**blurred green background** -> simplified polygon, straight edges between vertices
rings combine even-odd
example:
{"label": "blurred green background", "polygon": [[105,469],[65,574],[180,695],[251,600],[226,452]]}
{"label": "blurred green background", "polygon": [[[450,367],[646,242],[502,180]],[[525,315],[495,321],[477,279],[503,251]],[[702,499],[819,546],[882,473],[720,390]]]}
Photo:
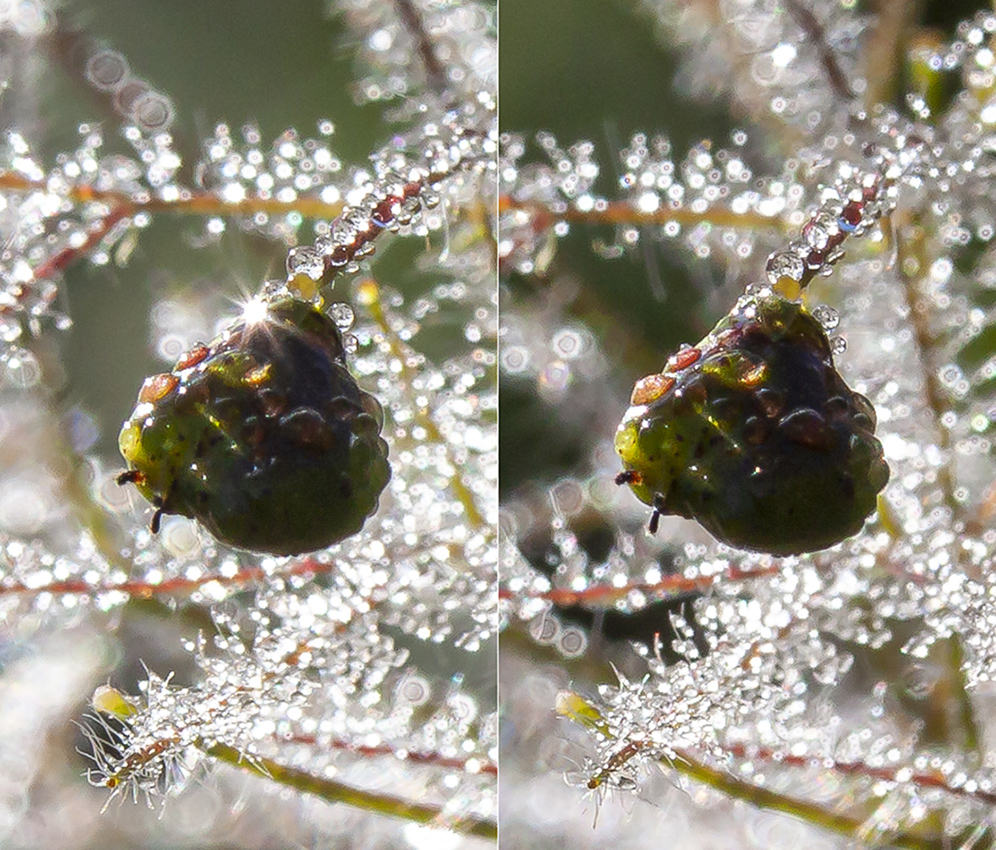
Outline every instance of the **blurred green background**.
{"label": "blurred green background", "polygon": [[[649,19],[633,14],[633,4],[601,0],[500,0],[500,127],[532,139],[539,130],[553,131],[563,148],[579,140],[594,141],[601,172],[595,190],[610,198],[618,196],[618,152],[636,132],[669,135],[677,158],[702,137],[725,140],[733,126],[722,103],[707,104],[682,98],[673,85],[679,62],[656,41]],[[669,351],[682,342],[697,339],[710,318],[700,314],[701,297],[682,258],[651,239],[642,239],[638,252],[613,260],[602,259],[592,249],[593,239],[613,240],[613,228],[577,226],[560,243],[550,278],[565,272],[581,282],[583,292],[572,308],[609,349],[614,366],[608,385],[627,395],[635,376],[657,370]],[[503,499],[522,486],[555,479],[583,466],[592,442],[605,435],[589,434],[587,421],[560,416],[554,425],[547,405],[536,396],[534,380],[503,375],[501,388],[500,485]],[[513,313],[543,299],[547,280],[513,274],[502,284],[508,288],[502,309]],[[543,161],[534,144],[525,160]],[[700,263],[700,273],[708,273],[709,263]],[[606,404],[618,402],[607,392]]]}

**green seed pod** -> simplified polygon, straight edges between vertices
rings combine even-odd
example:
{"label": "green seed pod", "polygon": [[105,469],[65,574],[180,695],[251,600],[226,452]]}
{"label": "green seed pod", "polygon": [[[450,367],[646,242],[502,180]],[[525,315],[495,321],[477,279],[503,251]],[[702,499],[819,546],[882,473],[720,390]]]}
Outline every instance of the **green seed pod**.
{"label": "green seed pod", "polygon": [[647,376],[635,385],[630,407],[618,429],[614,445],[626,469],[616,480],[630,485],[637,497],[654,508],[650,530],[655,531],[659,514],[675,514],[697,520],[718,539],[735,547],[785,555],[825,549],[858,532],[876,505],[877,497],[890,475],[874,430],[877,418],[868,399],[850,389],[835,370],[827,334],[802,305],[774,295],[763,297],[745,296],[697,347],[678,350],[661,374]]}
{"label": "green seed pod", "polygon": [[197,347],[178,362],[172,371],[145,380],[134,412],[121,428],[119,447],[130,468],[118,478],[119,483],[132,483],[157,508],[152,527],[157,532],[161,514],[178,514],[197,519],[220,540],[235,547],[287,556],[322,548],[356,533],[377,507],[379,496],[390,478],[386,443],[381,437],[382,411],[376,399],[360,389],[347,369],[341,333],[332,320],[310,303],[289,296],[272,302],[252,301],[242,318],[209,345]]}

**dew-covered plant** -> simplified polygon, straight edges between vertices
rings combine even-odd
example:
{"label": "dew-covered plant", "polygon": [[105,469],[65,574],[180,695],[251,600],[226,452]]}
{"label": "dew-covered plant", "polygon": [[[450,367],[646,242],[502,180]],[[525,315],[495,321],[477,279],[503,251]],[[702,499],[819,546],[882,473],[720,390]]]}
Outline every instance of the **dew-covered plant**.
{"label": "dew-covered plant", "polygon": [[[566,846],[989,847],[996,838],[996,755],[992,720],[996,605],[996,481],[993,444],[996,349],[993,161],[996,15],[983,11],[945,35],[922,27],[903,3],[858,12],[849,2],[648,2],[641,3],[633,33],[652,25],[662,49],[680,58],[679,86],[689,101],[665,114],[639,116],[644,130],[613,146],[610,118],[590,142],[508,132],[502,136],[501,195],[503,494],[501,575],[503,746],[502,843],[532,847],[537,832]],[[833,433],[840,415],[860,424],[851,447],[864,452],[861,513],[869,520],[820,539],[812,528],[822,498],[828,513],[842,509],[833,476],[761,484],[754,516],[730,513],[756,481],[731,476],[723,458],[757,456],[760,479],[790,443],[829,454],[847,429]],[[811,344],[875,410],[844,395],[789,422],[785,382],[741,340],[801,300],[822,328]],[[727,140],[681,142],[721,97],[735,122]],[[634,448],[643,428],[664,428],[650,413],[679,423],[657,442]],[[504,462],[514,445],[542,444],[532,465]],[[636,49],[613,58],[645,84]],[[664,473],[654,451],[663,445],[681,465]],[[773,433],[784,438],[779,451],[752,455]],[[872,427],[890,471],[887,485],[876,461]],[[676,389],[694,395],[657,414]],[[683,372],[717,374],[712,390]],[[797,507],[811,525],[792,526]]]}
{"label": "dew-covered plant", "polygon": [[[224,115],[204,115],[217,49],[252,82],[258,61],[280,68],[296,55],[238,60],[239,43],[213,42],[188,105],[162,81],[144,80],[144,56],[115,41],[103,7],[37,1],[0,9],[3,137],[0,146],[0,659],[0,844],[6,847],[163,846],[453,846],[495,836],[497,722],[494,679],[497,477],[495,238],[495,5],[490,3],[344,0],[320,11],[300,4],[235,4],[268,39],[297,41],[303,55],[317,32],[327,64],[303,67],[285,92],[257,90],[261,122],[230,127]],[[346,476],[336,492],[285,490],[295,509],[281,521],[258,511],[251,536],[218,530],[245,550],[221,543],[197,519],[239,497],[251,471],[312,451],[321,460],[360,420],[376,481]],[[198,476],[204,503],[179,502],[156,487],[164,462],[138,453],[135,435],[156,402],[183,391],[192,401],[155,412],[164,431],[204,441],[182,469],[185,483]],[[323,418],[287,407],[317,376],[300,373],[312,364],[335,371],[341,406]],[[333,103],[302,109],[289,130],[266,129],[268,96],[284,105],[335,73]],[[246,369],[225,345],[259,322],[270,322],[273,362]],[[194,17],[167,51],[182,52],[212,30]],[[163,16],[161,43],[179,33],[169,5],[142,13]],[[323,366],[303,347],[322,337],[335,364]],[[118,434],[138,395],[139,412],[121,434],[128,463],[117,452]],[[283,417],[280,441],[266,442],[267,417]],[[391,469],[389,484],[376,428],[380,415]],[[345,521],[324,522],[333,495]]]}

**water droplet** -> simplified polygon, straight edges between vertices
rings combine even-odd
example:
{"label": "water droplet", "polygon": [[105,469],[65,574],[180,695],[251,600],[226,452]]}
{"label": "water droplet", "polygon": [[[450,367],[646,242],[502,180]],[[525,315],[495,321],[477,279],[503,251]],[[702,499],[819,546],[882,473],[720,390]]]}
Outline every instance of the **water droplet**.
{"label": "water droplet", "polygon": [[544,614],[534,619],[529,625],[529,632],[533,639],[538,643],[547,645],[559,642],[561,630],[561,625],[557,618]]}
{"label": "water droplet", "polygon": [[781,251],[773,254],[767,259],[766,271],[769,282],[774,286],[781,278],[786,277],[798,281],[802,279],[805,269],[804,261],[794,251]]}
{"label": "water droplet", "polygon": [[171,101],[164,95],[155,91],[148,91],[136,98],[132,104],[130,112],[134,121],[145,130],[152,131],[159,131],[168,128],[172,123],[174,115],[174,109]]}
{"label": "water droplet", "polygon": [[554,335],[551,344],[551,348],[556,355],[566,360],[571,360],[576,359],[583,353],[584,341],[581,335],[574,329],[567,328],[559,331]]}
{"label": "water droplet", "polygon": [[329,306],[328,312],[330,316],[340,330],[345,330],[351,327],[355,320],[355,315],[353,310],[350,305],[344,302],[336,302]]}
{"label": "water droplet", "polygon": [[813,317],[820,323],[825,331],[830,332],[834,330],[839,324],[839,315],[834,309],[826,305],[818,305],[812,312]]}
{"label": "water droplet", "polygon": [[16,341],[21,335],[22,331],[21,324],[18,318],[12,315],[0,314],[0,340],[10,343]]}
{"label": "water droplet", "polygon": [[35,355],[26,349],[17,348],[10,351],[5,360],[5,380],[11,386],[18,389],[26,389],[36,385],[41,380],[41,367]]}
{"label": "water droplet", "polygon": [[911,698],[921,700],[929,696],[936,687],[938,680],[938,670],[932,666],[916,663],[909,665],[903,676],[904,689]]}
{"label": "water droplet", "polygon": [[846,339],[840,335],[829,338],[831,350],[834,355],[841,355],[846,351],[847,345]]}
{"label": "water droplet", "polygon": [[524,371],[528,365],[529,361],[529,355],[527,350],[520,346],[512,346],[510,347],[503,347],[501,353],[501,360],[503,369],[508,372],[514,374]]}
{"label": "water droplet", "polygon": [[803,228],[802,234],[807,243],[814,249],[819,250],[823,250],[828,244],[830,235],[827,230],[814,220],[810,220]]}
{"label": "water droplet", "polygon": [[322,254],[310,247],[300,246],[291,249],[288,254],[286,266],[289,279],[302,273],[314,281],[320,280],[324,273],[324,260]]}
{"label": "water droplet", "polygon": [[162,336],[157,345],[157,352],[160,358],[168,362],[172,362],[179,358],[186,350],[188,342],[183,336],[174,333],[170,333]]}
{"label": "water droplet", "polygon": [[191,557],[199,553],[201,547],[200,540],[194,523],[190,520],[183,517],[175,516],[163,520],[161,531],[161,541],[165,549],[173,555],[180,558]]}
{"label": "water droplet", "polygon": [[567,364],[562,361],[557,360],[550,363],[542,370],[539,376],[539,383],[541,391],[555,395],[564,391],[570,381],[571,375],[571,371]]}
{"label": "water droplet", "polygon": [[128,64],[124,56],[116,51],[110,50],[100,50],[92,55],[87,62],[84,73],[89,83],[101,91],[113,91],[122,85],[129,74]]}
{"label": "water droplet", "polygon": [[414,674],[407,674],[397,685],[395,691],[395,697],[399,704],[411,707],[417,707],[426,703],[431,695],[431,688],[427,679]]}
{"label": "water droplet", "polygon": [[944,386],[951,388],[960,382],[963,378],[963,374],[960,368],[955,364],[948,364],[939,370],[939,379]]}
{"label": "water droplet", "polygon": [[568,658],[574,658],[582,656],[587,648],[587,638],[583,631],[576,628],[570,627],[564,629],[560,637],[558,648],[561,654]]}
{"label": "water droplet", "polygon": [[75,451],[82,454],[92,448],[100,438],[100,432],[93,418],[78,408],[74,408],[66,416],[64,421],[66,432]]}
{"label": "water droplet", "polygon": [[46,490],[43,481],[32,481],[22,478],[5,480],[0,491],[0,527],[17,534],[34,534],[41,530],[48,518],[51,508],[50,495]]}
{"label": "water droplet", "polygon": [[343,337],[343,344],[345,352],[349,354],[353,354],[359,349],[359,343],[357,337],[352,334],[345,334]]}

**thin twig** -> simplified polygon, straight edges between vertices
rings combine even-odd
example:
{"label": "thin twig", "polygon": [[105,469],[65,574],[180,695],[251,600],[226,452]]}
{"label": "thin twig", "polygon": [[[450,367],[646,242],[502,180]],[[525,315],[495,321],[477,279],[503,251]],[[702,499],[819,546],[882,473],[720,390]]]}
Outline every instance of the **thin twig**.
{"label": "thin twig", "polygon": [[446,89],[447,81],[446,73],[436,54],[435,47],[431,38],[425,28],[421,15],[411,0],[395,0],[395,6],[404,26],[414,40],[419,58],[426,72],[427,83],[436,94],[440,94]]}
{"label": "thin twig", "polygon": [[312,794],[332,803],[343,803],[366,811],[413,822],[437,826],[479,837],[490,839],[497,839],[497,824],[492,820],[476,816],[466,816],[455,822],[445,814],[441,806],[415,803],[383,793],[362,790],[331,779],[320,777],[306,771],[282,765],[271,759],[254,755],[250,757],[224,743],[203,747],[204,752],[211,757],[303,793]]}
{"label": "thin twig", "polygon": [[920,0],[875,0],[870,5],[874,15],[872,28],[863,50],[863,76],[867,83],[864,99],[865,106],[869,109],[880,103],[892,102],[897,94],[897,83],[901,78],[905,51],[911,34],[918,28],[923,4]]}
{"label": "thin twig", "polygon": [[900,784],[911,784],[921,788],[929,788],[943,791],[953,795],[981,801],[990,805],[996,805],[996,793],[976,789],[970,790],[963,786],[952,786],[940,773],[920,772],[910,772],[908,767],[874,767],[860,761],[847,762],[827,759],[815,756],[796,756],[779,751],[763,748],[748,747],[744,745],[732,745],[724,749],[733,756],[751,761],[760,761],[800,768],[816,768],[847,776],[864,778]]}
{"label": "thin twig", "polygon": [[569,588],[556,588],[541,592],[517,592],[505,587],[499,589],[499,599],[536,600],[547,600],[559,607],[583,604],[607,606],[634,592],[657,598],[700,592],[721,581],[743,581],[771,576],[781,572],[781,566],[770,566],[751,570],[742,570],[738,567],[731,567],[723,572],[712,575],[689,578],[682,575],[669,576],[656,583],[628,583],[622,586],[599,584],[592,585],[582,590],[573,590]]}
{"label": "thin twig", "polygon": [[[898,249],[896,269],[902,283],[915,349],[921,365],[924,383],[926,404],[932,415],[938,448],[945,453],[951,453],[950,434],[941,422],[948,409],[945,399],[945,394],[934,366],[935,341],[929,327],[929,310],[925,302],[926,296],[922,291],[923,275],[930,267],[929,258],[925,256],[927,238],[922,227],[916,222],[911,222],[906,226],[896,226],[895,233]],[[963,512],[962,506],[954,496],[955,487],[950,464],[946,463],[937,468],[937,482],[942,491],[945,505],[951,510],[954,517],[958,518]],[[908,270],[914,266],[921,271],[919,275]],[[907,233],[908,228],[915,228],[915,233]]]}
{"label": "thin twig", "polygon": [[663,208],[653,212],[644,212],[637,209],[628,201],[608,201],[593,210],[581,210],[569,206],[562,210],[554,210],[544,204],[520,201],[507,194],[501,194],[498,200],[498,213],[521,210],[534,215],[537,230],[544,231],[559,221],[591,225],[615,225],[628,224],[636,226],[661,225],[673,222],[685,225],[694,225],[706,223],[719,227],[733,227],[752,230],[775,230],[790,232],[781,219],[752,212],[737,213],[728,208],[715,206],[698,213],[688,208]]}
{"label": "thin twig", "polygon": [[116,225],[130,215],[131,209],[127,204],[119,204],[106,216],[100,220],[99,225],[88,233],[83,243],[78,246],[64,249],[34,269],[33,274],[36,280],[46,279],[68,267],[76,259],[84,255],[101,242]]}
{"label": "thin twig", "polygon": [[829,82],[837,96],[844,100],[853,100],[856,96],[846,76],[840,67],[826,36],[825,29],[810,8],[795,0],[785,0],[785,8],[803,31],[806,37],[816,49],[822,66]]}
{"label": "thin twig", "polygon": [[[483,513],[477,504],[474,494],[464,481],[460,471],[460,464],[453,455],[451,447],[429,412],[417,405],[413,420],[425,430],[430,440],[444,447],[449,461],[455,471],[448,481],[449,487],[463,507],[469,522],[474,529],[479,530],[486,527],[487,523]],[[371,279],[366,279],[361,284],[361,302],[366,306],[374,320],[385,336],[392,353],[401,364],[401,377],[408,385],[414,379],[415,373],[408,364],[409,353],[406,345],[395,332],[388,321],[381,302],[379,286]]]}
{"label": "thin twig", "polygon": [[122,593],[137,599],[147,599],[160,596],[180,596],[192,593],[207,584],[214,583],[224,586],[260,583],[269,579],[324,574],[336,569],[336,563],[323,563],[310,558],[289,565],[286,569],[269,572],[259,567],[247,567],[231,575],[209,574],[193,579],[179,576],[156,583],[137,580],[128,580],[116,583],[93,584],[81,579],[72,579],[53,582],[37,586],[28,586],[19,581],[0,581],[0,597],[6,595],[37,596],[42,594],[63,595],[75,594],[93,596],[109,593]]}
{"label": "thin twig", "polygon": [[[64,196],[76,204],[103,202],[130,215],[136,212],[166,212],[180,214],[225,216],[240,215],[250,216],[260,212],[277,215],[295,212],[306,218],[334,219],[343,211],[343,202],[328,203],[315,196],[302,195],[292,201],[280,201],[274,198],[249,197],[237,203],[229,203],[208,192],[192,192],[175,200],[152,198],[138,200],[124,193],[111,190],[101,190],[87,184],[77,184],[66,187]],[[16,173],[0,171],[0,189],[58,194],[45,181],[32,181]]]}
{"label": "thin twig", "polygon": [[[405,750],[400,751],[387,745],[367,746],[359,745],[347,740],[334,738],[326,743],[333,749],[351,752],[361,756],[370,757],[389,756],[404,762],[426,765],[451,770],[457,770],[467,773],[471,772],[498,776],[498,766],[492,762],[478,759],[479,765],[472,771],[468,764],[472,759],[447,757],[435,752],[424,752]],[[323,743],[319,738],[313,735],[294,734],[283,738],[285,742],[302,744],[314,746]]]}
{"label": "thin twig", "polygon": [[[678,750],[677,757],[672,763],[675,770],[684,776],[703,783],[716,790],[760,808],[789,815],[844,836],[849,839],[861,839],[868,825],[865,820],[830,811],[815,803],[787,795],[737,778],[726,771],[709,766],[697,760],[691,753]],[[937,850],[937,843],[931,839],[906,833],[888,835],[887,846],[917,850]]]}

